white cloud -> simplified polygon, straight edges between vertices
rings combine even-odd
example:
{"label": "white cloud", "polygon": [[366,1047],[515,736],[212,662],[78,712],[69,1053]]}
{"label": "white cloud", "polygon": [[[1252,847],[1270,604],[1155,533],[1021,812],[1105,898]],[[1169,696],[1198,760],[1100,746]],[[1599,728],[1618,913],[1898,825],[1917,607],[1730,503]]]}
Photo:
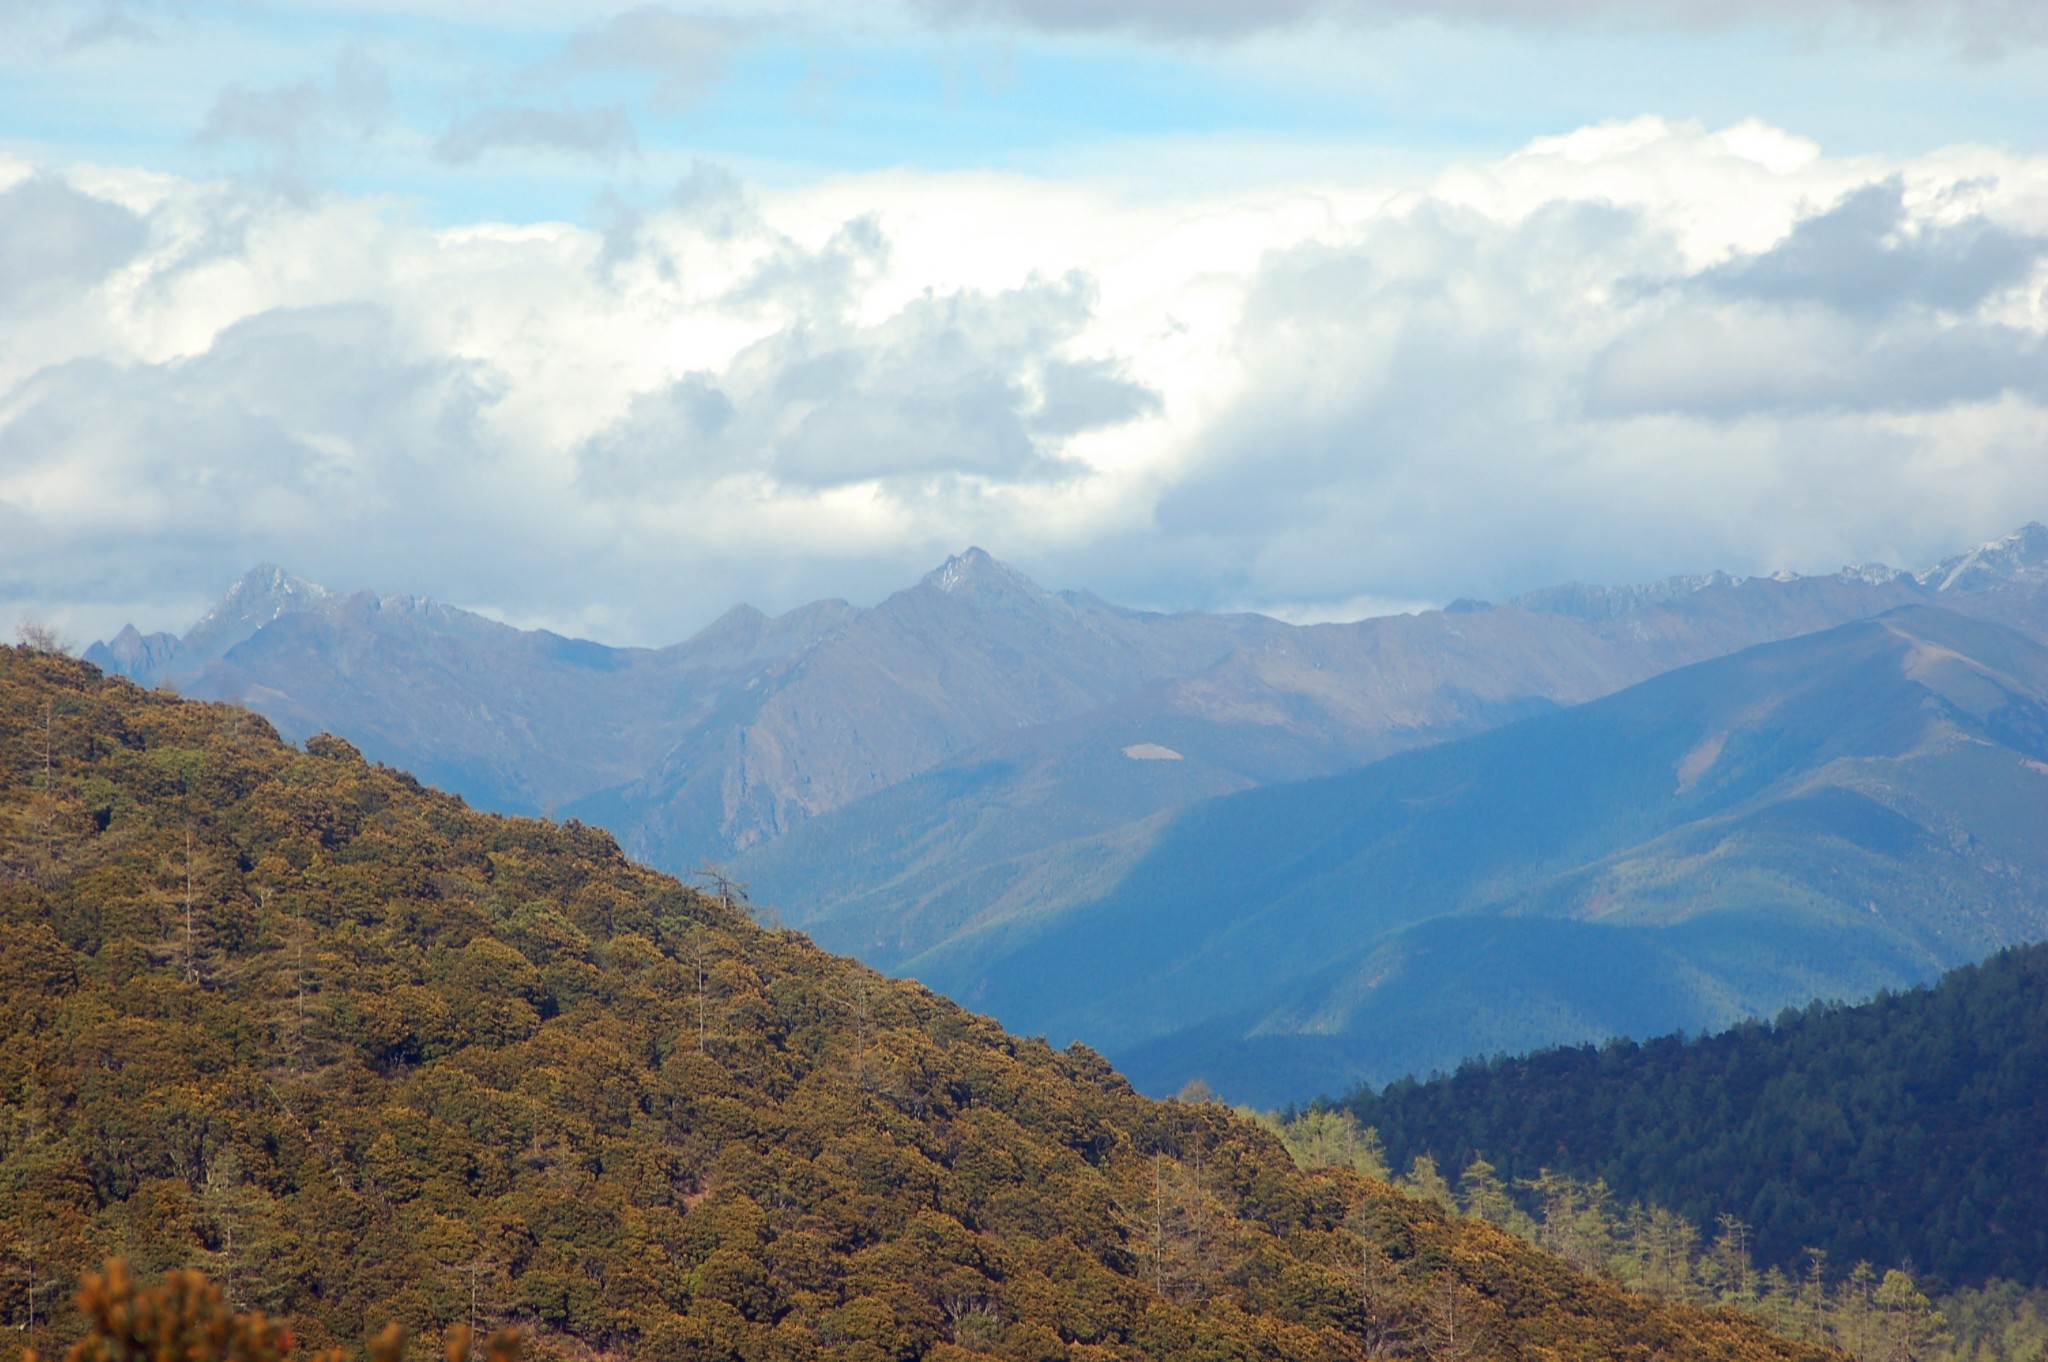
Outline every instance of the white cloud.
{"label": "white cloud", "polygon": [[81,192],[57,177],[34,175],[0,191],[0,316],[29,314],[89,289],[138,254],[147,240],[147,229],[137,216],[120,205]]}
{"label": "white cloud", "polygon": [[[698,370],[634,399],[626,416],[584,444],[578,455],[583,485],[601,497],[676,500],[731,477],[765,480],[779,487],[820,490],[868,484],[907,500],[923,500],[963,479],[1022,485],[1079,477],[1085,466],[1062,458],[1065,442],[1084,432],[1119,426],[1157,411],[1157,395],[1126,378],[1115,360],[1061,358],[1059,353],[1089,322],[1095,297],[1084,277],[991,294],[964,292],[920,297],[876,327],[851,326],[829,308],[740,352],[719,376]],[[807,292],[810,284],[771,275],[747,288]]]}
{"label": "white cloud", "polygon": [[87,635],[117,609],[169,628],[250,562],[268,557],[337,587],[402,588],[614,640],[670,641],[740,597],[779,607],[820,595],[873,596],[972,541],[1048,579],[1151,605],[1266,605],[1317,618],[1359,601],[1493,597],[1553,580],[1925,559],[2047,511],[2048,161],[1971,148],[1900,162],[1841,158],[1766,126],[1707,131],[1642,120],[1595,127],[1408,182],[1322,183],[1137,200],[1099,183],[892,171],[769,190],[701,165],[670,195],[611,200],[600,225],[483,223],[435,230],[370,201],[309,199],[109,170],[0,175],[0,260],[45,262],[0,280],[0,591]]}

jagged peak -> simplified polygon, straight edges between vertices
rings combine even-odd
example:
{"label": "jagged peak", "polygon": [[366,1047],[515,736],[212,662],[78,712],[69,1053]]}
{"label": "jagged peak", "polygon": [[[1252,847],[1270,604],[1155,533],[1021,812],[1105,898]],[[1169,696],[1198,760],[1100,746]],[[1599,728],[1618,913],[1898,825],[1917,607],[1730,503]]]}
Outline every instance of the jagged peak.
{"label": "jagged peak", "polygon": [[1540,589],[1514,598],[1510,604],[1528,611],[1574,616],[1594,620],[1618,617],[1645,605],[1671,601],[1713,587],[1732,585],[1736,579],[1719,570],[1710,573],[1669,577],[1661,581],[1627,586],[1597,586],[1575,582]]}
{"label": "jagged peak", "polygon": [[1876,563],[1847,565],[1834,574],[1836,579],[1845,582],[1873,585],[1885,585],[1903,578],[1913,576],[1908,571],[1888,565]]}
{"label": "jagged peak", "polygon": [[218,612],[222,607],[246,601],[308,595],[318,598],[331,594],[326,588],[290,573],[274,563],[266,561],[254,566],[232,583],[210,614]]}
{"label": "jagged peak", "polygon": [[761,663],[794,655],[816,644],[862,612],[843,600],[834,598],[813,601],[772,617],[750,604],[735,605],[675,648],[702,665],[731,665],[744,662]]}
{"label": "jagged peak", "polygon": [[[2031,521],[2013,531],[1917,572],[1875,563],[1850,565],[1826,576],[1842,582],[1882,587],[1905,578],[1935,592],[1988,590],[2017,581],[2048,581],[2048,525]],[[1615,617],[1647,604],[1675,599],[1710,587],[1736,584],[1738,580],[1723,571],[1672,577],[1659,582],[1630,586],[1592,586],[1575,582],[1540,589],[1515,598],[1512,603],[1526,610],[1601,618]],[[1820,579],[1784,569],[1750,580],[1789,584]]]}
{"label": "jagged peak", "polygon": [[290,574],[274,563],[263,562],[245,572],[209,610],[186,632],[182,641],[189,652],[204,657],[218,657],[277,618],[315,608],[335,595],[325,587]]}
{"label": "jagged peak", "polygon": [[744,648],[752,645],[769,622],[769,616],[750,604],[742,602],[731,607],[676,646],[683,649],[713,649],[736,646]]}
{"label": "jagged peak", "polygon": [[1021,591],[1033,597],[1051,596],[1021,572],[995,558],[979,547],[970,547],[963,552],[949,557],[946,562],[923,577],[920,584],[948,594],[993,590],[1002,591]]}

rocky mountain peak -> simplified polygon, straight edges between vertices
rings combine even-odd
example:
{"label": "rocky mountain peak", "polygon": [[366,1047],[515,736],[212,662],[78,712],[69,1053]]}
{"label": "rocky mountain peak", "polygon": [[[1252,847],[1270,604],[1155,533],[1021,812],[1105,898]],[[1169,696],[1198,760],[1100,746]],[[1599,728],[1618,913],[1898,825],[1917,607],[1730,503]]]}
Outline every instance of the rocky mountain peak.
{"label": "rocky mountain peak", "polygon": [[83,655],[84,659],[106,671],[124,675],[144,686],[155,686],[176,672],[183,656],[182,646],[176,636],[163,631],[142,635],[132,623],[127,625],[111,640],[92,644]]}
{"label": "rocky mountain peak", "polygon": [[921,579],[920,585],[954,596],[1019,596],[1035,600],[1055,599],[1022,573],[996,559],[978,547],[971,547],[962,553],[955,555]]}
{"label": "rocky mountain peak", "polygon": [[1735,578],[1719,570],[1704,574],[1675,576],[1653,583],[1614,587],[1572,582],[1533,591],[1514,598],[1510,604],[1531,612],[1554,614],[1592,621],[1616,618],[1644,607],[1666,603],[1714,587],[1733,585]]}
{"label": "rocky mountain peak", "polygon": [[1979,591],[2016,581],[2048,582],[2048,526],[2032,521],[2014,531],[1947,560],[1916,575],[1919,582],[1938,591]]}
{"label": "rocky mountain peak", "polygon": [[326,588],[292,575],[272,563],[261,563],[233,583],[220,601],[207,611],[182,638],[185,654],[196,659],[217,658],[277,618],[310,610],[332,598],[333,594]]}

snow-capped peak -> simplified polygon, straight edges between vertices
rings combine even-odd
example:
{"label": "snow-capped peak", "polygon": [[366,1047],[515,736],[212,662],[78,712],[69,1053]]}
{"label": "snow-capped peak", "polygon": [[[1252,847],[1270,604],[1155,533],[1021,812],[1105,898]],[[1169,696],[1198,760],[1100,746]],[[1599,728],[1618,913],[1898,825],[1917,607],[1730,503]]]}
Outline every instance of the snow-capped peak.
{"label": "snow-capped peak", "polygon": [[923,583],[947,594],[955,594],[975,590],[1021,591],[1034,597],[1046,594],[1040,587],[1015,569],[999,561],[978,547],[971,547],[962,553],[953,556],[923,579]]}
{"label": "snow-capped peak", "polygon": [[1983,590],[2016,580],[2048,580],[2048,526],[2032,522],[2014,531],[1914,575],[1917,581],[1939,592]]}
{"label": "snow-capped peak", "polygon": [[204,658],[218,657],[277,618],[313,609],[333,596],[328,589],[285,572],[275,564],[263,563],[248,571],[230,587],[221,600],[200,618],[181,640],[189,653]]}

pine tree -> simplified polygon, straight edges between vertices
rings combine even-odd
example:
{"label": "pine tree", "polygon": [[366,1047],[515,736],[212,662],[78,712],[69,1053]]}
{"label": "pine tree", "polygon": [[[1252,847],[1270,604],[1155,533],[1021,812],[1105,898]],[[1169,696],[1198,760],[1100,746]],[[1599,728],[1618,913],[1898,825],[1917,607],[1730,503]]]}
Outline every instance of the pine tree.
{"label": "pine tree", "polygon": [[1476,1154],[1460,1175],[1458,1186],[1463,1214],[1505,1228],[1510,1228],[1515,1218],[1521,1214],[1515,1205],[1506,1185],[1499,1177],[1495,1167]]}
{"label": "pine tree", "polygon": [[1408,1194],[1419,1199],[1434,1202],[1449,1213],[1457,1214],[1459,1210],[1457,1199],[1450,1186],[1438,1170],[1433,1157],[1423,1153],[1413,1160],[1408,1171],[1397,1184]]}
{"label": "pine tree", "polygon": [[1871,1297],[1877,1312],[1876,1325],[1877,1350],[1873,1362],[1923,1362],[1939,1354],[1942,1343],[1951,1336],[1947,1321],[1903,1270],[1888,1269]]}

